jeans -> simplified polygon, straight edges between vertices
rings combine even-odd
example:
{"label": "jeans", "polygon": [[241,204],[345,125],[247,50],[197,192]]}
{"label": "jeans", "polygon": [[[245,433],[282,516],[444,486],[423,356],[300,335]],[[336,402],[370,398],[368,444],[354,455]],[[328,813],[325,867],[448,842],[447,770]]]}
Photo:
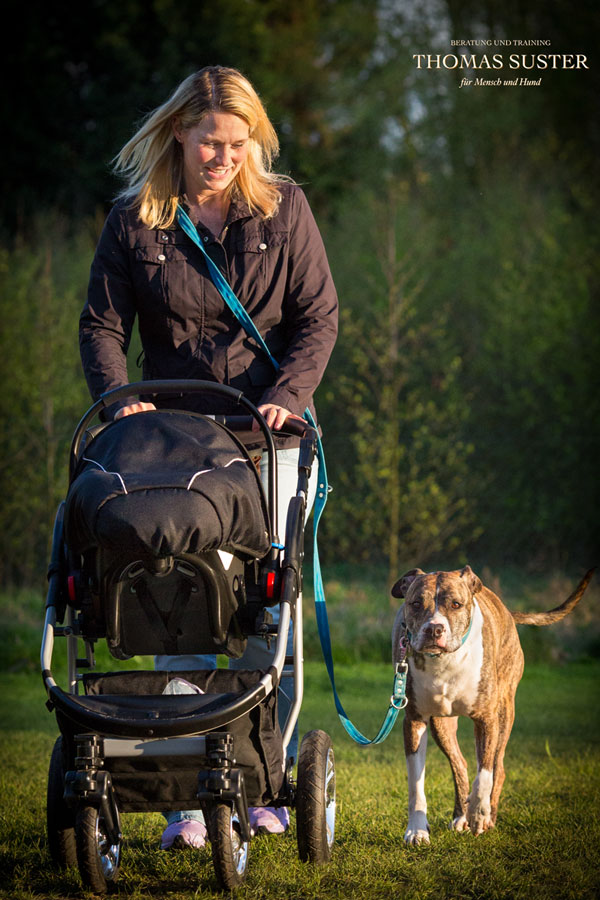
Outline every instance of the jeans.
{"label": "jeans", "polygon": [[[299,448],[277,450],[278,500],[278,525],[280,541],[284,540],[288,506],[297,489]],[[266,669],[271,665],[274,653],[274,644],[269,648],[265,639],[251,634],[248,639],[246,650],[241,658],[229,660],[229,669]],[[155,657],[155,669],[175,671],[216,668],[216,655],[199,654],[197,655],[160,655]],[[280,726],[284,726],[294,696],[294,680],[292,676],[285,676],[280,681],[278,711]],[[168,824],[186,819],[194,819],[204,821],[200,810],[173,811],[166,816]],[[313,506],[317,485],[316,462],[310,476],[305,522]],[[265,451],[260,460],[260,477],[266,494],[268,490],[268,457]],[[298,729],[296,724],[286,755],[297,760],[298,752]],[[291,656],[293,652],[293,628],[290,624],[286,653]],[[279,606],[272,608],[274,624],[279,621]]]}

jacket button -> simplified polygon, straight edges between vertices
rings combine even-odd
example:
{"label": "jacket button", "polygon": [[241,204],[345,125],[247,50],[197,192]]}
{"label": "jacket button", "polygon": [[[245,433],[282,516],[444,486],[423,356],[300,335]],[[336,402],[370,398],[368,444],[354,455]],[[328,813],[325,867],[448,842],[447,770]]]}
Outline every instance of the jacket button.
{"label": "jacket button", "polygon": [[157,258],[159,260],[157,261],[163,262],[166,260],[166,256],[163,254],[159,254]]}
{"label": "jacket button", "polygon": [[209,240],[209,238],[206,234],[203,238],[203,240],[206,244]]}
{"label": "jacket button", "polygon": [[168,235],[163,233],[160,237],[163,242],[168,242],[169,238]]}
{"label": "jacket button", "polygon": [[262,241],[259,245],[258,249],[262,251],[265,251],[267,248],[267,244],[263,242]]}

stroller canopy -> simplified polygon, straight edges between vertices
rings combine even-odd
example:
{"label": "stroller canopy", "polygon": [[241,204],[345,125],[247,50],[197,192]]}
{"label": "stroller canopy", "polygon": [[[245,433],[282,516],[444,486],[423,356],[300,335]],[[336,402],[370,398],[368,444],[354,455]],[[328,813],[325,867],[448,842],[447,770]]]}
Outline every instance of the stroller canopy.
{"label": "stroller canopy", "polygon": [[243,445],[227,430],[210,419],[189,413],[157,410],[128,416],[111,423],[86,445],[67,495],[65,513],[65,535],[67,544],[73,552],[82,553],[91,548],[100,547],[121,557],[147,559],[221,549],[247,557],[260,558],[266,555],[270,544],[268,517],[264,495],[258,474]]}

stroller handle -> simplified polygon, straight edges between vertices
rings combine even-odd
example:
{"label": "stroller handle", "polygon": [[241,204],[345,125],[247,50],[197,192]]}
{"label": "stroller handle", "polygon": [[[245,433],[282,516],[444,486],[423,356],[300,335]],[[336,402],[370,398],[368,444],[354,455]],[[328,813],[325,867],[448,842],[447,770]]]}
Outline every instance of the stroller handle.
{"label": "stroller handle", "polygon": [[[300,437],[312,437],[315,430],[307,421],[295,415],[291,415],[285,421],[281,429],[278,433]],[[214,420],[235,432],[242,432],[251,430],[253,419],[251,416],[221,416],[217,415]]]}

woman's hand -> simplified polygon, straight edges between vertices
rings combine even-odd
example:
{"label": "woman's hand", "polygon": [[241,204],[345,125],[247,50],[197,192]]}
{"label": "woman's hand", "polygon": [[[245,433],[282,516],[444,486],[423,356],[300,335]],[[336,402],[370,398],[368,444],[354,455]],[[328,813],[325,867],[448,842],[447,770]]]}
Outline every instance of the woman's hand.
{"label": "woman's hand", "polygon": [[121,408],[114,414],[114,420],[117,420],[123,417],[133,414],[145,411],[154,410],[156,409],[155,404],[141,401]]}
{"label": "woman's hand", "polygon": [[[280,430],[288,417],[298,418],[287,409],[273,404],[263,404],[258,406],[258,410],[264,417],[270,429],[276,431]],[[257,431],[259,427],[258,422],[254,420],[252,430]]]}

